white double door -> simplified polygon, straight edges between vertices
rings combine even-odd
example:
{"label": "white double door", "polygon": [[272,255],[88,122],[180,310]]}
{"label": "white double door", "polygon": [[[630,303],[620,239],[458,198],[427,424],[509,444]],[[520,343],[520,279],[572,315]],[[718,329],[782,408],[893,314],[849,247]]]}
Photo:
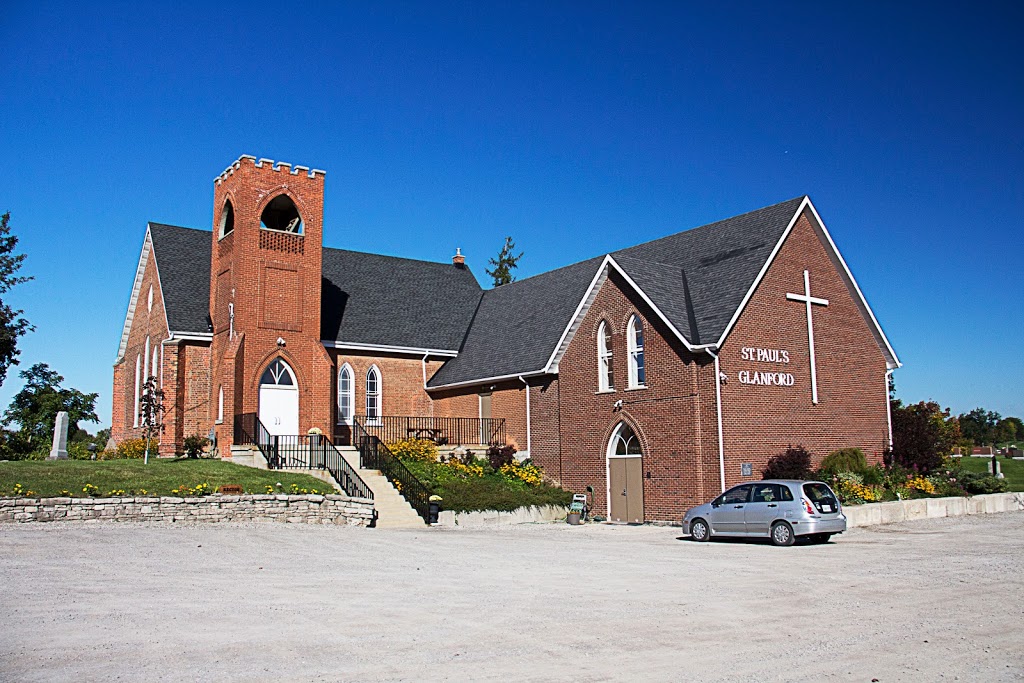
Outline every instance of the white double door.
{"label": "white double door", "polygon": [[299,393],[297,387],[293,386],[269,385],[261,385],[259,392],[259,419],[271,435],[299,435]]}

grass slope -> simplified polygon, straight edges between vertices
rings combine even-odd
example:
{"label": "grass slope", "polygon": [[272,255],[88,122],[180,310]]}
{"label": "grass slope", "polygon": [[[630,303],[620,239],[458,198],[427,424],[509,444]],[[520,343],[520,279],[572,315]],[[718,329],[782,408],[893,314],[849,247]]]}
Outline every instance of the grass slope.
{"label": "grass slope", "polygon": [[[998,461],[1006,482],[1010,491],[1024,491],[1024,461],[1010,459],[1003,457],[998,457]],[[969,457],[964,457],[959,460],[965,470],[977,473],[988,473],[988,468],[991,458]]]}
{"label": "grass slope", "polygon": [[276,492],[289,493],[292,484],[309,492],[338,493],[331,485],[310,475],[261,470],[218,460],[206,459],[153,459],[145,466],[142,460],[120,460],[98,461],[65,460],[61,461],[22,461],[0,462],[0,496],[12,494],[16,484],[40,497],[54,497],[63,495],[64,490],[77,497],[87,497],[82,488],[88,483],[98,487],[101,497],[113,490],[124,490],[128,496],[145,490],[148,495],[172,495],[171,490],[183,485],[192,488],[201,483],[208,484],[214,492],[221,485],[239,485],[248,493],[266,493],[268,485],[274,487]]}

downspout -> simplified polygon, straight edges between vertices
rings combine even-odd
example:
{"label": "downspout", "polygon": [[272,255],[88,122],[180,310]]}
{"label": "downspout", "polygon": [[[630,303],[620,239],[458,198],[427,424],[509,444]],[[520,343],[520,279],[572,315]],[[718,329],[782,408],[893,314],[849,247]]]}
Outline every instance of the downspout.
{"label": "downspout", "polygon": [[890,369],[885,372],[885,402],[887,415],[888,437],[888,442],[890,450],[893,448],[893,437],[891,411],[890,392],[889,390],[891,377],[894,370]]}
{"label": "downspout", "polygon": [[526,419],[527,441],[527,452],[532,459],[532,446],[531,423],[530,396],[530,388],[528,383],[520,374],[519,379],[524,383],[526,394]]}
{"label": "downspout", "polygon": [[720,385],[720,363],[718,355],[709,347],[704,349],[708,354],[714,358],[714,365],[716,392],[717,418],[719,457],[721,489],[724,493],[726,486],[724,455],[724,441],[722,415],[722,405]]}

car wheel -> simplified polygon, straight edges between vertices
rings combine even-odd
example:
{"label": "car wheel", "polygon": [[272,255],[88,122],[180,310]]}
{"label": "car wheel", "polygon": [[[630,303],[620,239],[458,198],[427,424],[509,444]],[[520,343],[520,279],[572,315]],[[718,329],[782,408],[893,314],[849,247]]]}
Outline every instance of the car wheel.
{"label": "car wheel", "polygon": [[692,540],[698,542],[705,542],[709,540],[710,536],[710,529],[706,521],[699,518],[692,521],[690,525],[690,535]]}
{"label": "car wheel", "polygon": [[786,522],[779,521],[775,523],[771,528],[771,540],[774,545],[779,546],[790,546],[794,544],[795,540],[795,536],[792,527]]}
{"label": "car wheel", "polygon": [[828,542],[832,534],[822,533],[824,534],[814,534],[810,536],[811,543],[816,544],[824,544]]}

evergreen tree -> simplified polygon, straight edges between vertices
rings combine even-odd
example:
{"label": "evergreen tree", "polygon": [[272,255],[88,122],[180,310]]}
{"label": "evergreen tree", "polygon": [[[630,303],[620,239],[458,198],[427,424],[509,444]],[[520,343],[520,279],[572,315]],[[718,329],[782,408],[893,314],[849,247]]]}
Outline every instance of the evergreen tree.
{"label": "evergreen tree", "polygon": [[511,237],[506,237],[504,245],[497,258],[490,259],[489,263],[493,266],[493,270],[487,269],[485,272],[493,278],[493,283],[495,287],[516,281],[511,271],[518,267],[518,262],[523,255],[523,251],[514,256],[515,245]]}
{"label": "evergreen tree", "polygon": [[[21,315],[24,311],[13,309],[0,298],[0,385],[3,384],[10,366],[18,363],[17,357],[20,353],[17,344],[19,338],[34,328]],[[6,294],[11,288],[33,278],[16,275],[25,258],[25,254],[13,254],[19,239],[10,233],[9,221],[11,213],[7,212],[0,216],[0,295]]]}

